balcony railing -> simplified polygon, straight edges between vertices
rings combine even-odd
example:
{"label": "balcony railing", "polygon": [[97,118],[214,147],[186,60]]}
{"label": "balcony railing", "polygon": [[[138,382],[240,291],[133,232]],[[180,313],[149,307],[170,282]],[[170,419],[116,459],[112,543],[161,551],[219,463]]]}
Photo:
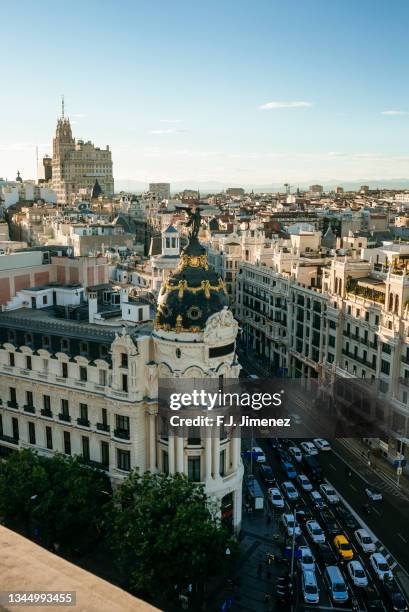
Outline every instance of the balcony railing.
{"label": "balcony railing", "polygon": [[43,408],[42,410],[41,408],[41,415],[48,418],[52,418],[53,416],[53,414],[51,410],[47,408]]}
{"label": "balcony railing", "polygon": [[0,434],[0,440],[6,442],[18,445],[19,441],[19,439],[12,436],[9,436],[4,434]]}
{"label": "balcony railing", "polygon": [[7,400],[7,405],[9,408],[18,409],[18,404],[17,402],[13,400],[9,400],[8,402]]}
{"label": "balcony railing", "polygon": [[67,422],[71,422],[71,416],[69,414],[63,413],[59,413],[58,418],[61,421]]}
{"label": "balcony railing", "polygon": [[107,471],[109,470],[109,465],[101,462],[95,461],[90,459],[86,459],[82,458],[81,462],[87,466],[97,469]]}
{"label": "balcony railing", "polygon": [[26,412],[33,413],[34,415],[35,411],[35,407],[32,405],[26,404],[28,405],[24,405],[24,411]]}
{"label": "balcony railing", "polygon": [[96,426],[97,430],[101,431],[108,432],[110,431],[110,427],[108,424],[102,423],[97,423]]}
{"label": "balcony railing", "polygon": [[128,440],[130,439],[130,434],[129,430],[118,428],[117,427],[114,431],[114,436],[117,438]]}
{"label": "balcony railing", "polygon": [[89,427],[90,425],[90,421],[87,419],[81,418],[77,418],[77,424],[84,427]]}

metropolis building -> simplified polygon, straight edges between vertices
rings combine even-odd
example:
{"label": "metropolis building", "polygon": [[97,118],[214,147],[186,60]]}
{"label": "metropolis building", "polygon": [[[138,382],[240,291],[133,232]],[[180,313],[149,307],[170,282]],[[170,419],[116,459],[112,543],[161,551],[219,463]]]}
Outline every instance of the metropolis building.
{"label": "metropolis building", "polygon": [[186,437],[161,434],[158,424],[158,385],[161,378],[221,379],[238,377],[240,368],[236,356],[237,323],[226,304],[226,291],[222,279],[208,267],[207,255],[196,239],[191,237],[189,245],[183,250],[178,267],[161,287],[156,315],[152,315],[151,306],[142,297],[133,295],[125,288],[111,294],[106,285],[87,288],[87,296],[81,286],[44,286],[26,290],[28,297],[23,307],[0,313],[0,454],[6,455],[12,449],[32,448],[45,455],[56,452],[80,456],[84,462],[106,471],[114,483],[122,480],[132,470],[186,474],[191,481],[203,483],[207,493],[220,502],[222,514],[236,531],[241,523],[242,464],[239,439],[223,431],[207,438],[202,431],[187,432]]}

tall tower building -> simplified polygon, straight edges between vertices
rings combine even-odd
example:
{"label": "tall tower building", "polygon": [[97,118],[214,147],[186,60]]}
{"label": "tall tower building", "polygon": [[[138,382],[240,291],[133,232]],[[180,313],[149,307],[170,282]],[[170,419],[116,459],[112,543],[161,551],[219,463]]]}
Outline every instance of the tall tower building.
{"label": "tall tower building", "polygon": [[61,117],[57,121],[56,135],[53,141],[52,174],[52,188],[57,192],[57,204],[70,204],[80,191],[86,191],[90,198],[97,179],[104,195],[111,196],[114,191],[114,185],[111,152],[108,145],[105,150],[95,146],[89,141],[85,142],[81,140],[76,141],[73,137],[69,119],[64,116],[64,104]]}

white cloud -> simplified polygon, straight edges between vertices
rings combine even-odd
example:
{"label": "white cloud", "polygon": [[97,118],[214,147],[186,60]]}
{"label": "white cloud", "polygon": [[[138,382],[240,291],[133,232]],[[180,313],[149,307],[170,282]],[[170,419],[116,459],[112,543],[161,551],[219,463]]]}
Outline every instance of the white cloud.
{"label": "white cloud", "polygon": [[303,101],[272,101],[264,104],[258,107],[260,111],[261,110],[281,109],[284,108],[305,108],[313,106],[311,102]]}
{"label": "white cloud", "polygon": [[151,130],[150,134],[157,134],[155,135],[162,134],[179,134],[186,133],[187,130],[181,129],[170,128],[168,129],[159,129]]}
{"label": "white cloud", "polygon": [[184,120],[179,119],[160,119],[160,123],[173,124],[183,123],[181,122]]}
{"label": "white cloud", "polygon": [[381,112],[382,115],[394,116],[405,115],[409,115],[409,112],[407,111],[393,110],[386,110]]}

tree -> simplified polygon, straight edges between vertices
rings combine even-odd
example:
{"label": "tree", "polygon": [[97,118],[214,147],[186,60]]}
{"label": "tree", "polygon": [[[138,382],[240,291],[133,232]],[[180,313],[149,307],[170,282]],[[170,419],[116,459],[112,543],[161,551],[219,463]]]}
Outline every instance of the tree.
{"label": "tree", "polygon": [[0,514],[8,524],[20,523],[30,535],[31,529],[35,527],[41,541],[47,546],[56,544],[67,551],[87,547],[96,540],[101,531],[105,515],[105,506],[110,500],[112,491],[109,479],[105,473],[82,464],[80,459],[56,454],[50,458],[42,456],[30,450],[26,449],[12,454],[0,464]]}
{"label": "tree", "polygon": [[168,599],[189,585],[200,587],[212,576],[223,574],[227,567],[226,551],[228,547],[233,555],[237,547],[228,532],[222,527],[215,508],[205,494],[203,486],[191,483],[183,474],[168,475],[145,473],[142,477],[134,470],[117,489],[111,506],[108,532],[111,545],[116,554],[118,563],[128,587],[132,592],[148,596]]}

